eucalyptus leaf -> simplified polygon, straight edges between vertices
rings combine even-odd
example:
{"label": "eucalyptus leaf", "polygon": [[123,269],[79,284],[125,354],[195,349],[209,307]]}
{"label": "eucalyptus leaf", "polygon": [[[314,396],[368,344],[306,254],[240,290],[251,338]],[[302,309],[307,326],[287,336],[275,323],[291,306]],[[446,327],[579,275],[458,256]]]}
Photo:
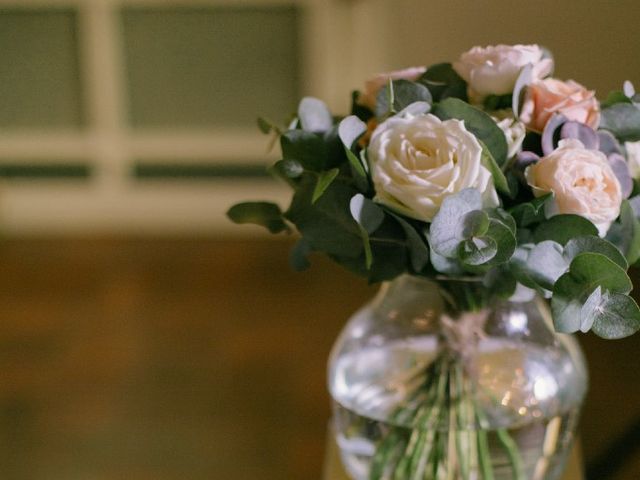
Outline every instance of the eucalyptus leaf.
{"label": "eucalyptus leaf", "polygon": [[283,214],[278,205],[268,202],[245,202],[233,206],[228,210],[227,215],[229,219],[238,224],[254,224],[262,226],[266,228],[272,233],[278,233],[284,231],[289,231],[289,228],[283,219]]}
{"label": "eucalyptus leaf", "polygon": [[616,293],[605,293],[602,297],[600,304],[594,310],[592,330],[596,335],[606,339],[620,339],[631,335],[640,330],[640,310],[635,300],[627,295]]}
{"label": "eucalyptus leaf", "polygon": [[622,228],[621,235],[622,233],[623,246],[622,244],[623,251],[629,264],[632,265],[640,259],[640,224],[629,201],[624,200],[621,205],[620,223]]}
{"label": "eucalyptus leaf", "polygon": [[412,267],[415,273],[422,271],[429,261],[429,249],[424,239],[412,225],[397,214],[391,213],[390,214],[400,225],[405,233],[409,252],[409,256]]}
{"label": "eucalyptus leaf", "polygon": [[312,204],[311,200],[317,181],[316,174],[304,173],[293,197],[291,205],[284,216],[294,224],[311,246],[312,250],[347,258],[357,258],[362,252],[362,242],[358,225],[351,215],[349,208],[351,198],[358,192],[351,186],[338,178],[329,185],[324,194],[316,203]]}
{"label": "eucalyptus leaf", "polygon": [[610,242],[597,236],[582,236],[570,239],[564,248],[563,255],[567,262],[571,262],[578,254],[589,252],[603,254],[626,271],[628,267],[628,263],[624,256],[616,246]]}
{"label": "eucalyptus leaf", "polygon": [[303,168],[314,171],[320,171],[324,169],[327,161],[327,155],[325,143],[322,137],[314,133],[301,130],[290,130],[282,135],[280,139],[283,158],[287,160],[295,160],[301,164]]}
{"label": "eucalyptus leaf", "polygon": [[453,258],[448,258],[436,252],[430,244],[430,259],[431,263],[435,270],[441,273],[454,276],[463,274],[464,270],[462,266],[458,260]]}
{"label": "eucalyptus leaf", "polygon": [[619,103],[624,103],[631,104],[632,102],[629,96],[628,96],[622,91],[614,90],[616,91],[610,91],[607,96],[605,100],[601,104],[601,108],[607,108]]}
{"label": "eucalyptus leaf", "polygon": [[500,168],[507,162],[508,147],[504,133],[497,125],[493,119],[486,113],[479,109],[474,107],[463,101],[455,98],[448,98],[433,106],[432,113],[442,120],[453,119],[463,120],[467,130],[474,134],[487,148]]}
{"label": "eucalyptus leaf", "polygon": [[432,97],[427,87],[421,84],[405,80],[394,80],[380,90],[377,96],[376,115],[381,118],[401,111],[415,102],[424,102],[430,105],[432,102]]}
{"label": "eucalyptus leaf", "polygon": [[350,198],[350,212],[353,218],[365,229],[367,233],[371,233],[378,229],[384,220],[384,211],[374,202],[363,195],[359,193]]}
{"label": "eucalyptus leaf", "polygon": [[489,222],[489,226],[484,236],[490,238],[496,243],[497,249],[496,255],[485,264],[490,265],[498,265],[507,262],[512,256],[515,250],[517,244],[515,236],[510,227],[505,224],[504,220],[498,219],[491,217]]}
{"label": "eucalyptus leaf", "polygon": [[602,110],[601,115],[600,128],[611,132],[619,140],[624,142],[640,140],[640,108],[632,104],[618,103]]}
{"label": "eucalyptus leaf", "polygon": [[482,146],[482,153],[481,160],[484,167],[491,173],[494,184],[497,190],[511,197],[511,192],[506,177],[496,162],[489,149],[485,146],[483,142],[479,141]]}
{"label": "eucalyptus leaf", "polygon": [[495,257],[498,251],[498,246],[495,240],[487,236],[476,236],[463,241],[459,245],[457,255],[463,265],[476,266],[483,265],[487,263]]}
{"label": "eucalyptus leaf", "polygon": [[435,101],[440,101],[450,97],[458,98],[467,101],[467,84],[455,71],[450,63],[442,63],[430,66],[427,70],[417,81],[427,87]]}
{"label": "eucalyptus leaf", "polygon": [[352,116],[345,117],[340,123],[338,128],[339,136],[346,149],[350,150],[357,139],[361,137],[367,130],[366,124],[355,115],[350,115]]}
{"label": "eucalyptus leaf", "polygon": [[542,153],[546,156],[552,153],[556,147],[556,141],[559,135],[558,129],[568,120],[566,117],[558,113],[554,113],[547,122],[542,133],[541,142]]}
{"label": "eucalyptus leaf", "polygon": [[517,223],[519,227],[526,227],[545,220],[544,211],[544,205],[554,196],[550,193],[543,196],[535,198],[529,202],[521,203],[512,208],[508,211]]}
{"label": "eucalyptus leaf", "polygon": [[561,245],[553,241],[548,240],[536,244],[530,251],[526,261],[526,271],[529,277],[539,286],[547,290],[553,290],[554,285],[558,278],[568,270],[570,262],[563,256],[563,249]]}
{"label": "eucalyptus leaf", "polygon": [[524,89],[532,82],[533,78],[533,66],[530,64],[526,64],[521,70],[516,81],[513,91],[512,98],[512,102],[511,107],[515,118],[520,118],[520,106],[523,95]]}
{"label": "eucalyptus leaf", "polygon": [[297,179],[304,173],[304,169],[300,163],[295,160],[287,159],[289,160],[280,160],[273,164],[268,170],[269,173],[276,177],[285,180],[290,185],[294,187],[297,185]]}
{"label": "eucalyptus leaf", "polygon": [[335,168],[325,171],[319,172],[317,182],[313,193],[311,201],[314,205],[321,196],[322,196],[329,186],[335,179],[339,173],[339,168]]}
{"label": "eucalyptus leaf", "polygon": [[570,265],[569,271],[563,275],[555,282],[551,304],[554,324],[557,331],[567,333],[577,332],[581,327],[581,317],[583,305],[598,286],[603,290],[613,293],[628,294],[632,288],[632,284],[625,270],[604,255],[597,253],[581,253],[574,258]]}
{"label": "eucalyptus leaf", "polygon": [[303,130],[314,132],[323,132],[332,128],[333,124],[333,118],[327,106],[322,100],[312,97],[304,97],[299,104],[298,109],[298,117]]}
{"label": "eucalyptus leaf", "polygon": [[465,225],[464,221],[466,214],[474,210],[480,210],[482,207],[482,200],[480,192],[474,189],[468,188],[449,196],[444,199],[438,212],[432,221],[429,232],[431,245],[434,250],[441,255],[451,258],[456,257],[458,245],[465,239],[464,234]]}
{"label": "eucalyptus leaf", "polygon": [[552,240],[564,246],[570,240],[575,237],[588,235],[597,236],[598,232],[597,228],[588,220],[578,215],[570,214],[561,214],[551,217],[539,225],[534,231],[533,236],[536,243],[546,240]]}

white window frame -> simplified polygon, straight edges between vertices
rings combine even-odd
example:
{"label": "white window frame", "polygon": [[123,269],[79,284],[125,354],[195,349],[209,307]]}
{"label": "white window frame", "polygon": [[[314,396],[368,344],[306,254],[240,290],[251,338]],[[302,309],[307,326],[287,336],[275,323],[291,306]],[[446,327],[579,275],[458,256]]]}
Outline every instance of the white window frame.
{"label": "white window frame", "polygon": [[232,203],[247,199],[271,198],[285,206],[290,194],[287,188],[268,179],[252,179],[233,181],[228,179],[141,181],[131,176],[132,160],[168,161],[183,158],[210,163],[265,158],[265,165],[277,157],[277,152],[266,155],[267,139],[255,129],[232,128],[134,129],[128,128],[123,50],[118,13],[125,6],[257,6],[302,5],[300,60],[303,93],[322,97],[337,112],[347,112],[350,90],[359,85],[368,72],[377,70],[385,55],[382,44],[385,7],[382,0],[355,2],[347,0],[0,0],[0,7],[34,8],[69,7],[78,10],[80,64],[87,124],[77,130],[39,130],[23,129],[0,132],[0,160],[30,161],[63,158],[67,161],[90,162],[92,176],[85,181],[4,181],[0,186],[0,229],[9,234],[80,234],[125,233],[129,234],[198,233],[251,233],[256,230],[239,229],[226,220],[224,213]]}

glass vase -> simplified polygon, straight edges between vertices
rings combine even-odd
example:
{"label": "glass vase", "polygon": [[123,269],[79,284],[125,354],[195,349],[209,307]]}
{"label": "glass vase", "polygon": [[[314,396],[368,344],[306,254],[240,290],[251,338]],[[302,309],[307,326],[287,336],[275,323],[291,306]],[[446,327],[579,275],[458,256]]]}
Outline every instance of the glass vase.
{"label": "glass vase", "polygon": [[547,302],[535,294],[513,296],[508,300],[497,300],[481,281],[433,281],[420,277],[405,275],[383,285],[375,298],[353,315],[334,345],[329,362],[329,387],[333,400],[333,427],[345,470],[355,480],[371,479],[555,480],[561,475],[574,438],[580,407],[586,392],[588,380],[584,358],[574,337],[554,332]]}

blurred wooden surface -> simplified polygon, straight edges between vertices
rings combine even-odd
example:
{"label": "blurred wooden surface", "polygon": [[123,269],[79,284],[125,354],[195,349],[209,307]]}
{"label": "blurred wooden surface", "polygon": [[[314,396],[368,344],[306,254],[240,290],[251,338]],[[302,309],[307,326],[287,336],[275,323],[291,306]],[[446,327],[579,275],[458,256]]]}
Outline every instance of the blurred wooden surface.
{"label": "blurred wooden surface", "polygon": [[[292,273],[287,265],[289,241],[94,239],[4,239],[0,243],[0,480],[201,480],[311,480],[321,478],[326,426],[330,411],[325,385],[325,363],[332,343],[347,317],[376,290],[322,258],[314,258],[310,272]],[[640,415],[640,370],[636,365],[640,336],[616,342],[606,342],[582,335],[591,369],[592,387],[583,418],[582,441],[587,462]],[[637,480],[640,476],[637,450],[633,461],[627,463],[614,480]]]}

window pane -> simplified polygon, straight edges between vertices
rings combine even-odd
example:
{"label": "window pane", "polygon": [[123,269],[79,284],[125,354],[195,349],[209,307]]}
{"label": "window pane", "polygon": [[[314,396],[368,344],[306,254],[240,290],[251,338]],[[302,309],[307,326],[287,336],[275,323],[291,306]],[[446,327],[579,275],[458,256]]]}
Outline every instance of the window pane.
{"label": "window pane", "polygon": [[2,61],[0,65],[0,127],[6,128],[17,127],[46,127],[77,126],[82,123],[82,112],[77,45],[76,15],[74,11],[60,10],[13,10],[1,9],[0,14],[0,51],[2,51]]}
{"label": "window pane", "polygon": [[133,126],[253,126],[258,115],[283,120],[294,110],[298,94],[297,11],[293,6],[235,8],[225,7],[191,9],[187,8],[127,8],[123,10],[123,19],[130,102],[130,117]]}

